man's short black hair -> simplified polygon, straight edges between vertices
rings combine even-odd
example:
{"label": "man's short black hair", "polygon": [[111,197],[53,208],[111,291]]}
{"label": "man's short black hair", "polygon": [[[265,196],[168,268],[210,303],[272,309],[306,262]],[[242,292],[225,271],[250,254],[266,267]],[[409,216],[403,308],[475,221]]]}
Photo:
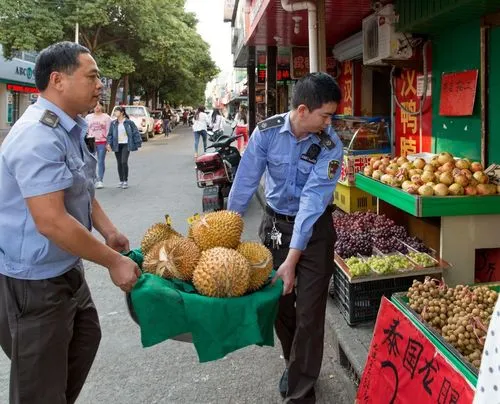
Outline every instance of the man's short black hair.
{"label": "man's short black hair", "polygon": [[71,42],[66,41],[53,44],[41,51],[37,58],[34,71],[36,87],[39,91],[43,91],[47,89],[52,71],[53,72],[63,72],[67,74],[71,74],[79,67],[79,63],[78,59],[80,54],[90,53],[89,49],[81,45]]}
{"label": "man's short black hair", "polygon": [[310,111],[320,108],[325,104],[332,102],[340,103],[341,97],[341,90],[335,79],[327,73],[319,72],[310,73],[298,80],[293,91],[292,102],[292,106],[295,110],[302,104],[306,105]]}

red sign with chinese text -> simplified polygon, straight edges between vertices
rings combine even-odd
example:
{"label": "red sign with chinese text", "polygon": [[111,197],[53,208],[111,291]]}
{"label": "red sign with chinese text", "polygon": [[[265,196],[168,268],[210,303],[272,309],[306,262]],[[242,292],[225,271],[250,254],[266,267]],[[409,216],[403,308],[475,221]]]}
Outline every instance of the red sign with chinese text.
{"label": "red sign with chinese text", "polygon": [[[402,110],[395,102],[396,115],[395,119],[394,130],[396,142],[395,146],[397,155],[405,156],[411,154],[422,152],[430,152],[432,140],[432,95],[427,95],[424,103],[421,123],[419,115],[411,114],[407,112],[415,112],[419,111],[421,101],[417,91],[419,75],[422,81],[424,76],[419,74],[414,70],[404,69],[401,76],[395,79],[395,93],[400,103],[407,111]],[[422,129],[422,145],[420,145],[420,129]],[[430,83],[431,78],[429,74],[428,82]]]}
{"label": "red sign with chinese text", "polygon": [[39,93],[38,89],[34,87],[25,86],[12,84],[7,84],[7,90],[16,92],[25,93],[31,93],[35,94]]}
{"label": "red sign with chinese text", "polygon": [[292,79],[299,79],[304,76],[310,71],[309,60],[309,49],[306,47],[292,47]]}
{"label": "red sign with chinese text", "polygon": [[496,282],[500,280],[500,248],[495,248],[491,249],[476,249],[475,254],[475,277],[476,283]]}
{"label": "red sign with chinese text", "polygon": [[357,403],[383,404],[392,403],[435,403],[442,404],[465,403],[472,403],[474,395],[474,390],[463,376],[438,352],[433,344],[413,325],[409,319],[384,297],[382,300],[367,361],[357,394]]}
{"label": "red sign with chinese text", "polygon": [[440,109],[438,114],[449,116],[470,116],[473,112],[476,93],[478,74],[478,70],[470,70],[470,71],[451,73],[443,73],[441,83]]}
{"label": "red sign with chinese text", "polygon": [[352,61],[345,61],[341,63],[341,68],[340,75],[338,79],[338,83],[340,87],[342,95],[342,99],[337,108],[337,114],[346,115],[350,116],[354,115],[354,102],[353,97],[354,93],[353,88],[354,90],[354,69]]}

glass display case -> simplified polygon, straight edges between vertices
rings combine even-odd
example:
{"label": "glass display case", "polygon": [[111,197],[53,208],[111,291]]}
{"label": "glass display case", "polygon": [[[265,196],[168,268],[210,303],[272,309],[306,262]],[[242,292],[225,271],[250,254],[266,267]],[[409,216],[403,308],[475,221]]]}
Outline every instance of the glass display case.
{"label": "glass display case", "polygon": [[390,132],[389,119],[384,117],[358,117],[335,115],[332,121],[332,125],[338,135],[343,143],[346,154],[354,155],[367,154],[386,154],[391,153]]}

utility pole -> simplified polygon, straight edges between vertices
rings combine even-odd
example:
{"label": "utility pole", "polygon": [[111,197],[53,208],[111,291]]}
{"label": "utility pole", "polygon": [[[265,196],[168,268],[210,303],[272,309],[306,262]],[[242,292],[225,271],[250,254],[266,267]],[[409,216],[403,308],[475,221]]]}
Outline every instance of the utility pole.
{"label": "utility pole", "polygon": [[79,8],[78,5],[76,10],[77,20],[75,26],[75,43],[78,44],[79,44],[79,24],[78,20]]}

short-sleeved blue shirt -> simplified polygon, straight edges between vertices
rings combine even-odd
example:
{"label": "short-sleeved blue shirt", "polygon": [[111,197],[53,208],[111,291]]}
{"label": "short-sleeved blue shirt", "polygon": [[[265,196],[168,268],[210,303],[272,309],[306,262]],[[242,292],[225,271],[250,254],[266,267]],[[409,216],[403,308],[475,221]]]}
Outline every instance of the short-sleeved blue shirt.
{"label": "short-sleeved blue shirt", "polygon": [[[84,140],[87,127],[85,120],[79,117],[73,119],[54,104],[40,96],[36,103],[30,106],[13,127],[1,146],[0,157],[0,273],[13,278],[34,280],[47,279],[61,275],[76,266],[81,266],[81,259],[61,249],[38,231],[24,199],[64,190],[64,199],[67,212],[88,229],[92,230],[91,210],[95,192],[94,187],[96,159],[88,150]],[[60,120],[56,129],[46,125],[39,121],[47,109],[58,115]]]}
{"label": "short-sleeved blue shirt", "polygon": [[[228,200],[228,209],[244,214],[250,201],[257,188],[261,177],[266,172],[265,192],[266,202],[275,212],[286,215],[296,216],[290,248],[304,250],[311,238],[314,224],[324,211],[333,198],[333,192],[340,175],[343,158],[343,145],[336,133],[329,125],[325,132],[333,144],[332,148],[322,147],[316,134],[311,133],[299,141],[292,132],[289,113],[280,116],[281,125],[263,130],[256,128],[250,139],[249,143],[240,163]],[[307,158],[307,154],[312,145],[321,150],[314,162]]]}

